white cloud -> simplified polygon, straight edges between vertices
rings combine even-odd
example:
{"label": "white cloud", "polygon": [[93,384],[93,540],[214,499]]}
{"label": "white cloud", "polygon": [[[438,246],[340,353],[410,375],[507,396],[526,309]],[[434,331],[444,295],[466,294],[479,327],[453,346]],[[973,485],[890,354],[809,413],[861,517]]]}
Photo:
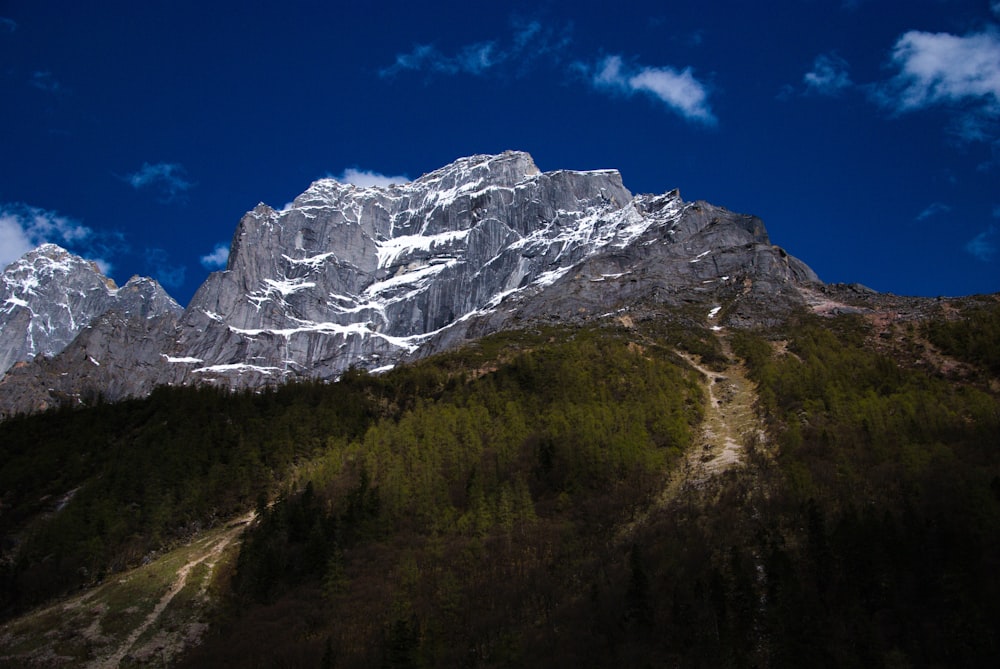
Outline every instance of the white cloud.
{"label": "white cloud", "polygon": [[0,268],[4,268],[36,246],[31,242],[18,220],[0,213]]}
{"label": "white cloud", "polygon": [[688,120],[714,125],[717,121],[708,103],[708,88],[694,77],[690,67],[680,71],[667,67],[627,66],[620,55],[612,55],[604,58],[594,69],[590,80],[592,85],[599,90],[626,95],[641,93],[648,95],[658,100]]}
{"label": "white cloud", "polygon": [[1000,0],[992,0],[990,4],[991,9],[993,13],[1000,17]]}
{"label": "white cloud", "polygon": [[591,82],[598,87],[604,87],[616,90],[620,92],[625,92],[628,88],[627,78],[623,71],[623,61],[622,57],[618,55],[605,57],[596,69]]}
{"label": "white cloud", "polygon": [[900,114],[933,107],[943,107],[950,110],[953,116],[952,130],[960,137],[969,141],[990,141],[996,138],[996,122],[1000,114],[1000,33],[994,28],[964,36],[916,31],[905,32],[897,41],[892,51],[891,64],[898,71],[891,80],[873,88],[873,98],[882,106]]}
{"label": "white cloud", "polygon": [[[490,40],[471,43],[458,48],[451,56],[431,44],[418,44],[409,52],[397,55],[393,64],[379,71],[380,77],[387,78],[409,71],[445,75],[467,74],[477,76],[499,76],[524,73],[543,57],[555,63],[562,63],[564,54],[571,41],[569,26],[556,30],[535,20],[527,21],[514,19],[509,41]],[[621,56],[613,55],[603,59],[594,67],[576,62],[569,66],[576,74],[583,72],[591,85],[603,91],[629,95],[641,93],[660,101],[686,119],[712,125],[717,121],[709,106],[707,87],[695,78],[690,67],[679,71],[670,67],[656,67],[626,66]]]}
{"label": "white cloud", "polygon": [[997,256],[998,246],[1000,242],[1000,230],[994,225],[992,225],[965,244],[965,250],[974,257],[979,260],[985,262],[990,262]]}
{"label": "white cloud", "polygon": [[812,93],[829,96],[837,96],[853,85],[848,73],[849,67],[848,63],[834,52],[818,55],[814,61],[812,70],[806,73],[803,78],[807,93]]}
{"label": "white cloud", "polygon": [[969,99],[982,99],[993,106],[1000,101],[1000,36],[992,31],[960,37],[945,33],[931,33],[911,31],[899,38],[893,50],[892,61],[901,69],[891,83],[894,100],[902,112],[938,104],[956,102]]}
{"label": "white cloud", "polygon": [[916,221],[923,221],[934,216],[952,211],[949,205],[939,202],[933,202],[916,216]]}
{"label": "white cloud", "polygon": [[679,112],[687,118],[713,124],[716,120],[707,104],[707,91],[703,84],[695,79],[688,68],[679,73],[669,68],[645,68],[629,79],[629,84],[634,90],[643,91],[651,94]]}
{"label": "white cloud", "polygon": [[152,189],[159,193],[161,202],[175,202],[183,200],[187,192],[195,185],[186,179],[186,170],[181,165],[174,163],[159,163],[155,164],[143,163],[142,167],[135,172],[125,176],[124,180],[137,190],[144,189]]}
{"label": "white cloud", "polygon": [[362,170],[355,168],[347,168],[341,175],[333,177],[338,181],[342,183],[351,184],[360,187],[386,187],[393,184],[403,184],[411,181],[408,177],[403,175],[399,176],[388,176],[372,171]]}
{"label": "white cloud", "polygon": [[219,242],[214,248],[212,252],[201,257],[200,261],[203,267],[211,270],[224,268],[227,264],[229,255],[229,245],[225,243]]}
{"label": "white cloud", "polygon": [[[44,243],[50,242],[66,246],[71,246],[85,242],[92,235],[92,231],[78,222],[53,212],[21,204],[0,204],[0,267],[5,267],[25,253]],[[109,264],[103,260],[98,260],[106,266],[110,268]]]}

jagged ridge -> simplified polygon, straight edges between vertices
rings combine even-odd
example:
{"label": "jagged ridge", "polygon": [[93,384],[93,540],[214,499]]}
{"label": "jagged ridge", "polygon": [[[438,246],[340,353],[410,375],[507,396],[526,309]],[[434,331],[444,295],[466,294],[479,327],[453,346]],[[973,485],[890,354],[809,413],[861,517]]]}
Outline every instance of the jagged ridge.
{"label": "jagged ridge", "polygon": [[143,318],[169,312],[182,312],[181,308],[153,279],[134,277],[122,288],[103,275],[96,264],[72,254],[55,244],[44,244],[8,266],[0,277],[0,376],[16,363],[30,360],[37,356],[52,356],[59,353],[90,323],[111,308]]}
{"label": "jagged ridge", "polygon": [[[466,157],[404,185],[364,188],[319,179],[282,211],[260,204],[243,217],[234,235],[227,270],[210,275],[179,319],[161,318],[155,328],[127,326],[127,319],[103,318],[59,356],[0,384],[0,404],[34,408],[51,403],[54,396],[79,396],[82,384],[113,398],[144,394],[159,384],[221,383],[232,387],[252,387],[299,377],[335,378],[353,365],[376,370],[535,318],[594,318],[648,299],[667,304],[702,301],[708,309],[724,300],[740,303],[726,315],[734,324],[803,300],[795,287],[819,281],[807,266],[771,245],[761,220],[702,203],[685,203],[678,193],[632,196],[616,170],[541,172],[526,152]],[[107,369],[134,365],[125,382],[105,378],[97,388],[75,367],[87,358]]]}

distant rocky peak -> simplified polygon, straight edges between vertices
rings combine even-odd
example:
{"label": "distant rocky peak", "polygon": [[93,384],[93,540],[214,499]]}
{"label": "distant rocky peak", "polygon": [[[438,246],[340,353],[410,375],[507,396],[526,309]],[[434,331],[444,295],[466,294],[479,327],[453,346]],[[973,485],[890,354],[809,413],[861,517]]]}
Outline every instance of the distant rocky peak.
{"label": "distant rocky peak", "polygon": [[426,174],[411,183],[413,188],[442,190],[467,184],[476,183],[486,186],[491,185],[512,187],[530,177],[540,175],[541,172],[528,153],[516,151],[508,151],[495,155],[476,155],[459,159],[450,164]]}
{"label": "distant rocky peak", "polygon": [[183,312],[183,308],[168,294],[158,281],[152,278],[135,275],[118,290],[116,304],[112,307],[126,315],[132,315],[144,318],[150,318],[169,313],[179,316]]}
{"label": "distant rocky peak", "polygon": [[64,275],[81,271],[98,275],[110,291],[118,288],[112,279],[104,276],[96,262],[82,258],[53,243],[45,243],[10,264],[4,272],[5,282],[10,283],[9,278],[16,276],[50,276],[56,273]]}
{"label": "distant rocky peak", "polygon": [[36,248],[9,265],[0,277],[0,376],[16,362],[29,360],[39,355],[51,356],[59,353],[86,327],[97,317],[114,307],[120,307],[123,313],[149,314],[168,312],[179,313],[181,309],[154,280],[135,277],[122,288],[102,273],[96,263],[78,256],[55,244],[48,243]]}
{"label": "distant rocky peak", "polygon": [[528,178],[542,174],[530,155],[524,152],[508,151],[495,155],[476,155],[458,159],[450,164],[423,175],[413,181],[385,186],[358,186],[329,178],[319,179],[294,200],[290,208],[298,208],[338,206],[349,200],[355,200],[363,193],[370,197],[405,198],[418,193],[436,192],[446,195],[452,189],[471,191],[473,186],[483,188],[491,186],[512,187]]}
{"label": "distant rocky peak", "polygon": [[0,290],[0,297],[9,305],[24,302],[43,301],[65,291],[64,287],[74,284],[85,284],[89,288],[103,288],[103,292],[110,294],[118,289],[114,281],[103,275],[95,262],[84,259],[55,244],[47,243],[27,253],[19,259],[7,266],[2,275]]}
{"label": "distant rocky peak", "polygon": [[28,262],[32,262],[39,258],[62,259],[73,257],[71,253],[59,245],[52,243],[44,243],[35,249],[28,252],[21,258]]}

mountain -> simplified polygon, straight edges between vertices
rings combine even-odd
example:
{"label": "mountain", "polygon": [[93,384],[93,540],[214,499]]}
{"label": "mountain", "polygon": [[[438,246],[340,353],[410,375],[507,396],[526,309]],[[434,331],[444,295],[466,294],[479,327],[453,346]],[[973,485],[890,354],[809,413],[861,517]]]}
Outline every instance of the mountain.
{"label": "mountain", "polygon": [[[40,351],[51,357],[7,377],[0,386],[2,412],[31,410],[81,396],[82,386],[109,399],[148,394],[156,385],[212,384],[235,388],[271,385],[295,378],[336,379],[352,366],[378,371],[494,332],[534,322],[606,318],[647,304],[700,306],[702,317],[737,326],[770,322],[804,303],[821,282],[806,265],[770,243],[762,221],[702,202],[685,203],[676,190],[659,195],[632,195],[616,170],[541,172],[527,153],[509,152],[464,158],[406,184],[364,188],[319,179],[282,211],[261,203],[241,219],[233,239],[227,268],[208,277],[177,322],[167,316],[138,329],[123,325],[122,317],[93,320],[108,309],[94,309],[82,323],[94,323],[71,348]],[[129,370],[123,379],[106,372]],[[106,370],[95,377],[95,360]]]}
{"label": "mountain", "polygon": [[154,318],[165,313],[179,313],[181,309],[153,279],[134,277],[123,287],[119,289],[112,280],[103,275],[95,263],[83,259],[54,244],[45,244],[27,254],[7,267],[0,278],[0,374],[5,373],[15,364],[30,361],[37,356],[51,357],[60,353],[86,328],[96,319],[110,310],[140,318]]}
{"label": "mountain", "polygon": [[53,355],[61,351],[89,321],[106,310],[115,298],[116,286],[102,275],[96,265],[71,254],[56,245],[46,244],[28,253],[7,267],[0,279],[0,373],[5,372],[15,363],[32,359],[36,355]]}
{"label": "mountain", "polygon": [[996,666],[1000,596],[1000,295],[931,299],[880,294],[858,285],[824,285],[808,267],[771,243],[761,220],[671,193],[633,196],[615,171],[541,173],[525,153],[464,158],[407,184],[365,189],[321,179],[282,211],[259,204],[236,229],[227,270],[211,275],[184,311],[152,280],[136,278],[117,289],[90,263],[48,246],[12,265],[5,275],[3,332],[17,361],[0,381],[0,405],[5,412],[74,407],[0,420],[0,663],[4,666],[341,666],[560,666],[796,667],[829,657],[831,666]]}

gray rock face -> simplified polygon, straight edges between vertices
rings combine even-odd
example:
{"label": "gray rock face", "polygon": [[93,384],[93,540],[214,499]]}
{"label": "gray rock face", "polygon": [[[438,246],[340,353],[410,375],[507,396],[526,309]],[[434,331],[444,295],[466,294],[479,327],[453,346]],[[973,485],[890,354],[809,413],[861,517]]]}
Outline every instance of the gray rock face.
{"label": "gray rock face", "polygon": [[76,256],[53,244],[46,244],[30,252],[7,267],[0,278],[0,376],[16,363],[33,359],[37,355],[52,356],[64,349],[91,320],[105,311],[115,302],[118,291],[114,282],[103,276],[95,264]]}
{"label": "gray rock face", "polygon": [[[182,309],[154,279],[133,277],[120,289],[93,264],[53,244],[45,244],[10,265],[3,274],[0,286],[0,361],[4,362],[0,384],[0,415],[41,410],[70,399],[103,396],[115,398],[137,394],[128,390],[132,385],[144,392],[149,386],[140,361],[151,357],[155,363],[171,338]],[[101,360],[108,360],[110,364],[102,368]]]}
{"label": "gray rock face", "polygon": [[162,353],[173,342],[180,309],[143,316],[113,308],[96,317],[60,354],[53,357],[40,357],[29,363],[20,363],[11,368],[0,382],[0,418],[19,413],[33,413],[57,406],[89,404],[100,398],[115,400],[145,395],[152,390],[151,382],[163,362]]}
{"label": "gray rock face", "polygon": [[146,319],[169,313],[179,315],[183,310],[155,280],[135,276],[121,288],[102,274],[96,264],[79,257],[54,244],[45,244],[27,254],[7,267],[0,277],[0,376],[16,363],[31,360],[38,356],[52,357],[60,353],[89,325],[99,316],[112,309],[124,314]]}
{"label": "gray rock face", "polygon": [[527,154],[510,152],[499,155],[465,158],[407,184],[385,188],[359,188],[329,180],[316,181],[283,212],[261,204],[245,216],[236,230],[227,271],[212,275],[195,296],[182,319],[180,337],[169,359],[182,360],[164,380],[180,384],[210,378],[235,382],[234,375],[277,379],[298,376],[335,377],[352,365],[378,368],[418,349],[436,331],[495,306],[504,295],[532,285],[548,284],[578,261],[602,248],[627,246],[648,224],[629,204],[632,199],[616,171],[541,173]]}
{"label": "gray rock face", "polygon": [[242,218],[234,236],[227,269],[210,275],[181,317],[135,285],[136,301],[124,307],[130,283],[116,293],[121,308],[111,310],[47,365],[48,376],[31,393],[21,390],[38,371],[17,369],[0,383],[0,406],[10,406],[14,393],[40,407],[48,387],[70,396],[86,387],[111,399],[149,392],[155,385],[211,383],[234,387],[252,387],[302,377],[335,378],[353,365],[375,370],[463,343],[468,339],[535,319],[593,319],[646,302],[669,306],[698,305],[709,318],[739,326],[776,317],[803,301],[797,287],[820,282],[810,269],[770,243],[761,220],[699,202],[686,204],[677,192],[632,197],[616,170],[540,172],[527,153],[467,157],[406,184],[364,189],[327,179],[317,181],[283,211],[260,204]]}

